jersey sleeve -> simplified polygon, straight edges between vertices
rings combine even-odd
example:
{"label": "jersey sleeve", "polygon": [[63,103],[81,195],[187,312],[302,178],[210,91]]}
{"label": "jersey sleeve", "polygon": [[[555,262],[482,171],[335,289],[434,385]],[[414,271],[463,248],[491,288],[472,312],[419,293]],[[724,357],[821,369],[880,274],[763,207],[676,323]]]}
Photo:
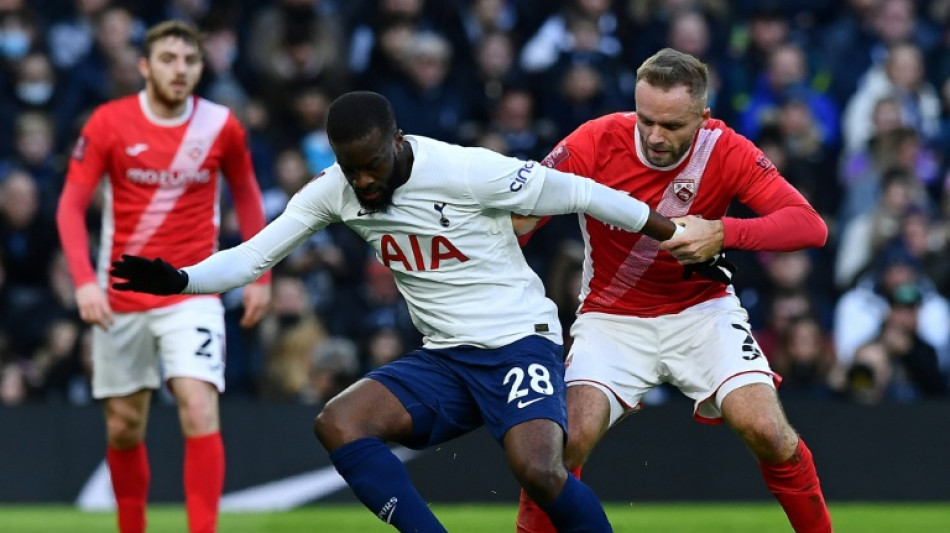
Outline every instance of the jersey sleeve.
{"label": "jersey sleeve", "polygon": [[[226,126],[227,157],[222,160],[222,169],[231,191],[243,241],[250,239],[264,227],[266,222],[263,207],[262,195],[254,172],[249,150],[247,146],[245,130],[231,113]],[[265,284],[270,281],[270,272],[268,271],[256,281]]]}
{"label": "jersey sleeve", "polygon": [[338,203],[343,194],[338,181],[334,179],[334,173],[340,173],[332,167],[319,173],[298,191],[289,201],[284,213],[285,215],[298,221],[317,231],[332,223],[340,221],[340,209]]}
{"label": "jersey sleeve", "polygon": [[724,248],[729,249],[772,251],[790,251],[804,248],[824,246],[828,233],[827,226],[815,210],[793,186],[789,184],[763,152],[746,139],[737,137],[740,142],[735,143],[726,158],[729,166],[728,172],[736,176],[737,187],[735,198],[761,216],[754,218],[744,219],[729,217],[723,217],[724,239]]}
{"label": "jersey sleeve", "polygon": [[91,116],[82,129],[71,153],[67,174],[67,181],[93,190],[107,171],[108,157],[109,150],[112,143],[112,134],[108,122],[106,109],[100,107]]}
{"label": "jersey sleeve", "polygon": [[86,213],[97,186],[107,168],[107,155],[111,134],[106,126],[102,107],[94,112],[83,128],[72,150],[65,184],[57,205],[56,220],[61,245],[75,286],[79,287],[97,279],[89,253],[89,239],[86,221]]}
{"label": "jersey sleeve", "polygon": [[[582,126],[563,140],[542,160],[541,164],[546,167],[565,172],[591,177],[593,166],[585,159],[585,155],[593,152],[593,150],[578,149],[577,146],[585,146],[592,141],[591,136],[586,127]],[[545,216],[540,218],[529,232],[518,237],[519,246],[526,246],[534,234],[550,220],[552,216]]]}
{"label": "jersey sleeve", "polygon": [[529,214],[537,202],[544,184],[545,169],[538,161],[524,161],[501,155],[486,149],[472,148],[470,153],[464,181],[472,200],[481,207],[505,210],[524,215]]}

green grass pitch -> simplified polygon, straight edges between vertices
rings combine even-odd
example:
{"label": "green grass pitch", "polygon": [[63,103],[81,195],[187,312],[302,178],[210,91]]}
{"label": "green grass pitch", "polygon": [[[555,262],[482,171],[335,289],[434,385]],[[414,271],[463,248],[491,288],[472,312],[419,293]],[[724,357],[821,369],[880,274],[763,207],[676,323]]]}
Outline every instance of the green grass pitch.
{"label": "green grass pitch", "polygon": [[[607,504],[607,510],[616,533],[790,533],[791,529],[777,504],[769,503],[741,504]],[[302,532],[331,533],[383,533],[396,531],[375,518],[364,508],[353,505],[317,504],[287,512],[267,513],[225,513],[220,518],[219,533],[279,533]],[[836,533],[950,533],[950,502],[927,504],[836,504],[831,506]],[[0,505],[0,531],[7,533],[47,533],[51,532],[100,533],[115,531],[112,513],[85,513],[68,506],[20,506]],[[433,509],[451,533],[514,532],[515,506],[435,505]],[[180,506],[156,506],[148,508],[149,533],[179,533],[186,530],[184,512]]]}

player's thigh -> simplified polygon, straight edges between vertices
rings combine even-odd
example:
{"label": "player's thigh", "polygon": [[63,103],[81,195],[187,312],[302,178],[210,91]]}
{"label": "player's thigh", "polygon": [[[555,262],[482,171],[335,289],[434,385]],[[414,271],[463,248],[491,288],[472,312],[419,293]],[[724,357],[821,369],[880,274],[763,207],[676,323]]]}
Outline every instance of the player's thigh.
{"label": "player's thigh", "polygon": [[752,335],[747,314],[733,295],[709,301],[665,319],[660,346],[661,359],[671,375],[670,381],[695,402],[694,415],[700,421],[714,421],[722,417],[721,400],[731,392],[746,385],[760,383],[773,388],[776,378],[758,344]]}
{"label": "player's thigh", "polygon": [[[625,414],[639,409],[642,396],[660,384],[660,380],[657,350],[657,332],[654,320],[597,313],[586,313],[579,316],[571,328],[573,341],[567,361],[565,376],[569,389],[582,385],[596,389],[602,392],[609,405],[609,425],[613,424]],[[588,407],[581,405],[580,417],[603,417],[603,412],[593,409],[603,404],[599,403]],[[602,418],[595,422],[601,424]]]}
{"label": "player's thigh", "polygon": [[458,370],[459,364],[433,350],[419,349],[368,373],[366,377],[388,390],[408,416],[408,430],[389,438],[411,448],[421,449],[447,441],[464,434],[482,425],[482,419],[478,407]]}
{"label": "player's thigh", "polygon": [[225,348],[225,331],[223,307],[219,299],[211,297],[201,297],[189,299],[171,306],[153,311],[152,329],[157,341],[165,379],[182,378],[191,378],[210,383],[220,392],[224,392]]}
{"label": "player's thigh", "polygon": [[545,420],[549,426],[544,433],[552,432],[557,435],[558,449],[562,445],[567,426],[567,414],[565,394],[563,347],[544,337],[531,335],[503,347],[486,351],[486,361],[494,361],[494,364],[466,365],[463,370],[465,383],[477,405],[486,427],[496,440],[504,445],[511,440],[505,435],[518,426],[530,421]]}
{"label": "player's thigh", "polygon": [[157,389],[160,385],[159,364],[154,336],[149,326],[150,316],[146,313],[116,313],[111,327],[106,331],[98,327],[92,327],[92,366],[93,370],[92,389],[94,398],[123,397],[144,389]]}

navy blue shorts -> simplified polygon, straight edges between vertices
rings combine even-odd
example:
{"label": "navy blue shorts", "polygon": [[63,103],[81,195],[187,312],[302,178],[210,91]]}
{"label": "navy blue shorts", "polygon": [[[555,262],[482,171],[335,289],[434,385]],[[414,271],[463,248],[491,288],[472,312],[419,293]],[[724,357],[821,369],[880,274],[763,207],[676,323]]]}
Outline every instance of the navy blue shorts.
{"label": "navy blue shorts", "polygon": [[488,349],[463,346],[446,349],[418,349],[368,374],[369,378],[376,380],[393,392],[411,415],[413,423],[412,437],[400,443],[410,448],[421,449],[448,441],[473,430],[484,424],[499,443],[510,428],[525,421],[536,419],[550,419],[559,424],[566,433],[566,411],[563,350],[561,346],[543,337],[532,335],[500,348]]}

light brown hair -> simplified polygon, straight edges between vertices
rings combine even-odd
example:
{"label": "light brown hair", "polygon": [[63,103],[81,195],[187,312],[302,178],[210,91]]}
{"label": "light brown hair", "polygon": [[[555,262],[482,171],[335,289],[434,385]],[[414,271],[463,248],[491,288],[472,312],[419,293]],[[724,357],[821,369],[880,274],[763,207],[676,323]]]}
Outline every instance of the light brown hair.
{"label": "light brown hair", "polygon": [[707,99],[708,79],[708,67],[694,56],[669,48],[664,48],[643,62],[637,71],[637,79],[657,88],[667,91],[679,86],[686,86],[691,97],[700,103],[700,110],[705,108]]}
{"label": "light brown hair", "polygon": [[176,37],[197,48],[202,59],[205,55],[204,42],[204,38],[200,31],[192,25],[180,20],[170,20],[159,23],[148,30],[145,36],[143,50],[145,58],[149,59],[153,47],[156,42],[167,37]]}

